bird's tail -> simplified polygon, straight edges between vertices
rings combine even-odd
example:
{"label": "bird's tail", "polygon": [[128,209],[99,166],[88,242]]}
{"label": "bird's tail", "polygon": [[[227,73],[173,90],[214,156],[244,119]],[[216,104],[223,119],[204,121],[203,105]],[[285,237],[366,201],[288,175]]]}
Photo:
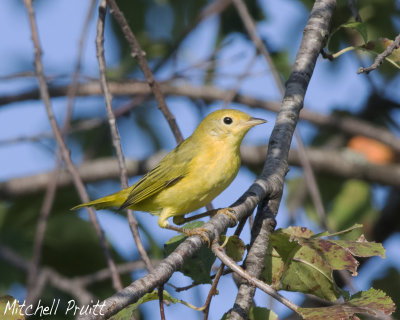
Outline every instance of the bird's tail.
{"label": "bird's tail", "polygon": [[70,209],[72,210],[76,210],[85,207],[93,206],[96,210],[103,209],[111,207],[119,207],[122,205],[123,201],[121,201],[121,196],[119,196],[117,191],[117,193],[112,194],[89,202],[78,205]]}

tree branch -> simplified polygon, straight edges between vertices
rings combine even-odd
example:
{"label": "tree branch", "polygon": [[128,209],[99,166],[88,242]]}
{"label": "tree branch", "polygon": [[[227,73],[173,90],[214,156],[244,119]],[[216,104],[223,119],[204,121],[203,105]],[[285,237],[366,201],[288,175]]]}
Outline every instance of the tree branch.
{"label": "tree branch", "polygon": [[[258,278],[262,270],[264,258],[267,248],[269,235],[275,228],[275,217],[277,213],[283,190],[284,177],[288,169],[287,162],[291,140],[302,108],[305,94],[314,69],[317,58],[326,41],[326,37],[329,33],[329,24],[336,4],[335,0],[322,0],[315,2],[305,29],[303,38],[291,73],[286,85],[286,90],[281,109],[279,113],[270,139],[266,162],[261,176],[271,179],[276,178],[269,183],[274,187],[274,192],[268,195],[259,206],[255,222],[252,229],[252,242],[244,264],[245,269],[254,277]],[[234,307],[229,313],[230,319],[247,319],[250,308],[252,304],[255,288],[246,283],[240,283]],[[252,28],[251,33],[257,45],[264,49],[259,37],[257,39],[254,25],[250,16],[245,14],[241,0],[234,0],[245,24]],[[277,79],[277,85],[280,86],[280,79]]]}

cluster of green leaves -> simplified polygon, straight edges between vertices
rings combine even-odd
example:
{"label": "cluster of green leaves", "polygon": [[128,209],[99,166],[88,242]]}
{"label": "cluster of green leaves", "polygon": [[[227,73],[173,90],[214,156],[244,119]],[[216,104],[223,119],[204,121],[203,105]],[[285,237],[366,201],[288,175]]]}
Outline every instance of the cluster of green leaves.
{"label": "cluster of green leaves", "polygon": [[[381,291],[372,289],[352,295],[338,286],[335,281],[333,271],[349,271],[355,277],[359,263],[354,257],[365,258],[375,256],[385,257],[385,251],[382,245],[378,243],[366,241],[363,235],[360,236],[362,225],[355,225],[345,230],[331,234],[327,232],[316,234],[304,227],[292,227],[277,230],[271,235],[261,279],[278,291],[283,290],[303,293],[312,295],[334,304],[328,307],[312,308],[299,308],[298,312],[305,319],[338,319],[336,315],[341,315],[342,319],[346,319],[360,313],[378,314],[391,314],[395,308],[393,301]],[[198,253],[184,263],[181,272],[192,279],[194,284],[211,283],[211,268],[215,261],[215,257],[209,248],[203,247]],[[227,255],[237,262],[243,259],[245,247],[243,242],[236,236],[222,236],[220,242]],[[130,314],[145,302],[158,299],[157,290],[147,294],[134,304],[123,310],[113,319],[121,319],[122,315],[126,316]],[[253,306],[250,319],[276,319],[276,315],[268,309]],[[166,254],[170,253],[181,243],[185,240],[186,236],[181,235],[171,239],[165,244]],[[196,310],[200,309],[184,301],[172,297],[168,292],[164,291],[164,299],[173,303],[180,303]],[[197,221],[187,225],[187,229],[202,227],[202,222]]]}

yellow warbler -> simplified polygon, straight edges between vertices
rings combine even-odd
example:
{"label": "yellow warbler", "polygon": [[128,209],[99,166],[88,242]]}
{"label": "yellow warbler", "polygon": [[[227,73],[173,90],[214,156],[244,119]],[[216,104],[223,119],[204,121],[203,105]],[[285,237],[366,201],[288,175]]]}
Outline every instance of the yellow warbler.
{"label": "yellow warbler", "polygon": [[251,127],[267,122],[262,119],[254,118],[243,112],[231,109],[222,109],[209,114],[198,126],[192,135],[181,143],[177,147],[164,157],[156,167],[145,175],[135,184],[127,188],[112,194],[90,202],[75,206],[73,210],[83,207],[90,206],[100,209],[111,207],[126,208],[147,212],[159,216],[158,221],[159,226],[188,234],[199,234],[193,230],[187,230],[169,225],[167,219],[173,216],[176,223],[184,221],[184,215],[200,208],[209,203],[231,183],[237,174],[240,166],[240,145],[246,133]]}

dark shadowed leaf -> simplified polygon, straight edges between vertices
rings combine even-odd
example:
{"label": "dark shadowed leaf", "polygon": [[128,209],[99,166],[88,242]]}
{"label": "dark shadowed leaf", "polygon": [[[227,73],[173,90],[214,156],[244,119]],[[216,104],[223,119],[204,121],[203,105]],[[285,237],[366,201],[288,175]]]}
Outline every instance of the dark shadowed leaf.
{"label": "dark shadowed leaf", "polygon": [[359,292],[352,296],[349,301],[339,304],[327,307],[311,308],[300,308],[298,310],[304,319],[309,320],[314,320],[327,319],[331,320],[346,319],[351,319],[354,315],[363,313],[375,316],[379,318],[380,315],[389,315],[394,312],[395,306],[392,300],[383,291],[372,289],[371,290]]}
{"label": "dark shadowed leaf", "polygon": [[[183,265],[180,271],[187,276],[197,283],[211,283],[210,274],[212,266],[216,258],[210,249],[206,247],[202,247],[201,249],[194,254],[191,258],[186,260]],[[164,247],[166,256],[170,254],[187,238],[185,235],[180,235],[170,239],[170,240],[165,243]],[[201,221],[195,221],[185,225],[184,228],[190,229],[199,228],[205,223]]]}

